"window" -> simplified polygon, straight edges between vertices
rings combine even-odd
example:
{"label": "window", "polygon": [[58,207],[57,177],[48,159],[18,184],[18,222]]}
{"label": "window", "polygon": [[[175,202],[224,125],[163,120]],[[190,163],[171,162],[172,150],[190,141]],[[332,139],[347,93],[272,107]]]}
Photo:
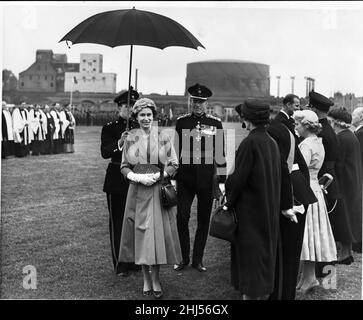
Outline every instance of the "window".
{"label": "window", "polygon": [[83,71],[86,71],[85,67],[84,69],[83,67]]}
{"label": "window", "polygon": [[96,63],[96,60],[93,60],[94,63]]}
{"label": "window", "polygon": [[45,74],[44,79],[47,80],[47,76]]}
{"label": "window", "polygon": [[92,64],[92,62],[88,62],[88,65],[91,66]]}
{"label": "window", "polygon": [[29,76],[29,80],[32,80],[32,76],[30,74]]}
{"label": "window", "polygon": [[51,82],[50,85],[50,87],[53,87],[53,82]]}
{"label": "window", "polygon": [[93,82],[95,82],[96,78],[94,77],[92,77]]}
{"label": "window", "polygon": [[96,68],[93,68],[93,71],[96,71]]}
{"label": "window", "polygon": [[87,62],[85,61],[87,60],[83,59],[83,63]]}
{"label": "window", "polygon": [[24,87],[24,82],[21,82],[21,86]]}

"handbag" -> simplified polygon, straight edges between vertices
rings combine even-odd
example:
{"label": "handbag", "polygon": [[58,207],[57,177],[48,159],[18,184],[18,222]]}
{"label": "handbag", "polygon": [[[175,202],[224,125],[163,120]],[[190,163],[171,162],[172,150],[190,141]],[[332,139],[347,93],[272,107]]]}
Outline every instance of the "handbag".
{"label": "handbag", "polygon": [[[225,240],[230,242],[234,242],[235,234],[237,227],[237,220],[235,211],[232,207],[227,210],[223,210],[223,204],[222,204],[213,212],[211,220],[210,225],[209,235],[219,239]],[[222,199],[222,203],[224,203],[225,194]]]}
{"label": "handbag", "polygon": [[170,179],[165,179],[163,170],[160,170],[161,180],[160,195],[161,199],[161,203],[164,208],[169,208],[173,207],[177,205],[177,194],[176,190],[172,184],[171,185]]}

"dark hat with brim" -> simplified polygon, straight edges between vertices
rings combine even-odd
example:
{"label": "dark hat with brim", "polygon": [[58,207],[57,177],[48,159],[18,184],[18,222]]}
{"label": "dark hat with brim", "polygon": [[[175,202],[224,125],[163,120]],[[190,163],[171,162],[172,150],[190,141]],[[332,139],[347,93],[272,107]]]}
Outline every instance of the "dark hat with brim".
{"label": "dark hat with brim", "polygon": [[310,107],[315,107],[315,108],[324,112],[328,112],[331,106],[335,105],[334,104],[331,100],[321,94],[317,93],[318,92],[311,91],[309,94],[309,103]]}
{"label": "dark hat with brim", "polygon": [[[119,106],[123,104],[127,104],[128,94],[129,91],[125,91],[119,95],[114,99],[114,102],[118,104]],[[134,104],[133,103],[139,98],[139,93],[136,91],[131,87],[130,98],[130,103]]]}
{"label": "dark hat with brim", "polygon": [[239,114],[242,119],[245,119],[250,121],[254,124],[267,124],[269,120],[270,114],[270,109],[269,104],[266,103],[262,101],[254,100],[248,100],[243,103],[235,107],[236,112]]}
{"label": "dark hat with brim", "polygon": [[188,88],[188,90],[187,90],[191,97],[192,98],[194,98],[202,100],[207,100],[212,94],[211,90],[205,86],[204,86],[197,83],[196,84]]}

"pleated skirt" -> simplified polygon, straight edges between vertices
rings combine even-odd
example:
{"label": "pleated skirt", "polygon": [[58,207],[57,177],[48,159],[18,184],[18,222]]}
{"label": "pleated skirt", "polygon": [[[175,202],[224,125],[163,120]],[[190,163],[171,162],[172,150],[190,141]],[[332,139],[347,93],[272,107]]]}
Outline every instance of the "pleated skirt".
{"label": "pleated skirt", "polygon": [[176,207],[166,209],[161,206],[160,195],[160,182],[148,187],[141,184],[130,183],[126,203],[120,245],[119,262],[133,262],[139,265],[153,265],[174,264],[179,263],[182,259],[176,219]]}
{"label": "pleated skirt", "polygon": [[316,185],[312,185],[312,188],[318,201],[309,205],[306,214],[306,219],[301,257],[301,260],[307,261],[324,262],[331,262],[337,260],[337,251],[335,241],[332,230],[323,193],[318,184]]}

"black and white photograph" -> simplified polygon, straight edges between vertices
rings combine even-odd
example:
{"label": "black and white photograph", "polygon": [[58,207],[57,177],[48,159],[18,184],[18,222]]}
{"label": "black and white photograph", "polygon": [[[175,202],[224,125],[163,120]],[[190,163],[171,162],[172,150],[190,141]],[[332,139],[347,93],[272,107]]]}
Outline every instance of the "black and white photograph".
{"label": "black and white photograph", "polygon": [[[136,301],[134,315],[153,315],[150,303],[196,301],[208,303],[208,309],[200,305],[192,314],[228,314],[231,300],[362,300],[363,123],[363,2],[356,1],[0,1],[0,63],[2,74],[0,261],[0,300],[117,300]],[[167,317],[178,312],[167,307],[160,315]],[[178,314],[192,311],[182,308]]]}

